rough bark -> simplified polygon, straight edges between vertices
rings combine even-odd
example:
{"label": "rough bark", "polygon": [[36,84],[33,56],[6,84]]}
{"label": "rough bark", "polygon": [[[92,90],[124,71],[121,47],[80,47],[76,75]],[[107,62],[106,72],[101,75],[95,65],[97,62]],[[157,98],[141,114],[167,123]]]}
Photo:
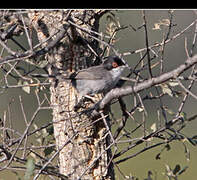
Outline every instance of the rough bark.
{"label": "rough bark", "polygon": [[[114,173],[112,164],[108,166],[109,160],[111,156],[111,150],[106,150],[106,148],[109,144],[109,136],[106,135],[106,128],[102,119],[96,123],[92,123],[97,119],[92,119],[85,114],[79,116],[78,112],[73,111],[73,108],[76,103],[78,94],[68,81],[57,81],[53,79],[49,79],[52,83],[50,87],[51,99],[51,104],[53,111],[54,134],[56,142],[57,150],[62,149],[59,153],[59,161],[60,173],[61,173],[69,177],[69,179],[114,179]],[[92,10],[67,10],[65,11],[60,10],[56,11],[38,11],[29,13],[29,17],[37,34],[39,41],[43,42],[42,46],[45,47],[57,36],[55,34],[49,41],[44,42],[49,37],[62,29],[64,25],[69,26],[64,38],[43,57],[48,61],[47,71],[52,75],[57,73],[78,71],[78,69],[82,69],[90,66],[93,58],[93,53],[83,43],[79,42],[78,36],[87,40],[95,46],[94,48],[98,48],[98,42],[90,38],[87,33],[80,30],[68,23],[68,19],[83,28],[98,30],[99,23],[98,13],[102,12],[98,10],[90,11]],[[94,97],[95,101],[101,99],[99,95]],[[85,105],[88,107],[92,104],[90,103]],[[104,112],[105,115],[108,112]]]}

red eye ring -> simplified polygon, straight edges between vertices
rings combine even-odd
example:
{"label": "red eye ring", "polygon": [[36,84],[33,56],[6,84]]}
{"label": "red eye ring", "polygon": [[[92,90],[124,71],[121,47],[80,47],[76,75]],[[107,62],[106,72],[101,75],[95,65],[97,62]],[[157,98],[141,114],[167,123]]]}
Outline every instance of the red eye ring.
{"label": "red eye ring", "polygon": [[118,67],[118,64],[116,62],[112,62],[112,67],[114,68]]}

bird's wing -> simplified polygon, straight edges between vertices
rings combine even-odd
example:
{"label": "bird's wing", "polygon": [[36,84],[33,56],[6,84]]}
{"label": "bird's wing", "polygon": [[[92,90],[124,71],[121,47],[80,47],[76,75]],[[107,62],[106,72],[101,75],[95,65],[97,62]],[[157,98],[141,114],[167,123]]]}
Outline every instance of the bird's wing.
{"label": "bird's wing", "polygon": [[103,78],[103,74],[99,73],[98,74],[99,69],[97,66],[97,71],[95,71],[95,67],[92,67],[87,69],[81,70],[77,72],[72,73],[70,77],[72,79],[81,79],[94,80],[98,80]]}

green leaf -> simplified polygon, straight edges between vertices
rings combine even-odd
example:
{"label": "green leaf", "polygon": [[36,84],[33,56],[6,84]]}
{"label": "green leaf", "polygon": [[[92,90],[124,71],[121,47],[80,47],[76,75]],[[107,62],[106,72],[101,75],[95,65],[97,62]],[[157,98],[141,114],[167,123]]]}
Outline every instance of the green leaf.
{"label": "green leaf", "polygon": [[25,180],[29,180],[33,174],[35,167],[35,163],[33,158],[29,158],[27,161],[26,166],[26,170],[24,178]]}

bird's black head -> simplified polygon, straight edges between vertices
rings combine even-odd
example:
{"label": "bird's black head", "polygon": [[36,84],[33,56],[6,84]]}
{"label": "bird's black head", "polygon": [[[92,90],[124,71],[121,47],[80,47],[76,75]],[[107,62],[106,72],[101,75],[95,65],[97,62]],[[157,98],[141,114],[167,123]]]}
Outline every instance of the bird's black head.
{"label": "bird's black head", "polygon": [[103,65],[105,69],[110,70],[121,66],[125,66],[126,65],[124,61],[117,56],[107,56],[109,57],[105,57],[108,59],[104,61]]}

